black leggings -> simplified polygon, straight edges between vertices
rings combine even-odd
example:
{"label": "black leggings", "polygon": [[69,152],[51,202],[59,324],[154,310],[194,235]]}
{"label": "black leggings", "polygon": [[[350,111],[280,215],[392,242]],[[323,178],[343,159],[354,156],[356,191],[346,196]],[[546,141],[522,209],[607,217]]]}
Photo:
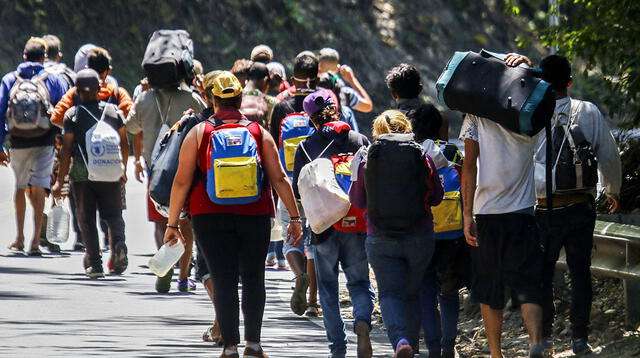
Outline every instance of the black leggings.
{"label": "black leggings", "polygon": [[191,217],[196,239],[213,279],[216,298],[215,311],[226,347],[240,344],[239,318],[238,277],[242,277],[242,308],[244,319],[246,341],[260,342],[261,330],[266,296],[264,260],[267,253],[270,240],[270,215],[257,216],[224,214],[202,214]]}

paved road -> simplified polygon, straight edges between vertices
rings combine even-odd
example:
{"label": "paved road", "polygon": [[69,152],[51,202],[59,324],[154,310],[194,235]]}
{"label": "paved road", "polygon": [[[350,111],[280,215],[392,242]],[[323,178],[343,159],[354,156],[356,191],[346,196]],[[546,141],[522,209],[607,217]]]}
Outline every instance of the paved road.
{"label": "paved road", "polygon": [[[62,254],[46,254],[40,259],[11,254],[6,248],[15,237],[12,200],[13,184],[12,172],[7,168],[0,168],[0,225],[5,233],[0,241],[0,357],[78,357],[99,356],[122,357],[218,357],[220,349],[201,341],[201,334],[211,322],[213,309],[202,286],[192,293],[181,293],[174,290],[167,294],[159,294],[154,291],[154,277],[146,268],[146,263],[155,250],[152,237],[152,227],[146,220],[144,185],[130,180],[127,189],[128,208],[125,213],[126,228],[130,265],[123,276],[112,276],[99,280],[89,280],[82,273],[82,253],[69,251],[73,238],[64,246]],[[327,350],[321,320],[310,320],[293,315],[288,308],[288,299],[292,285],[290,273],[270,270],[267,274],[267,305],[263,333],[263,343],[268,354],[273,357],[327,357]],[[383,332],[375,332],[375,357],[389,357],[391,353]],[[29,238],[33,227],[28,220],[25,233]]]}

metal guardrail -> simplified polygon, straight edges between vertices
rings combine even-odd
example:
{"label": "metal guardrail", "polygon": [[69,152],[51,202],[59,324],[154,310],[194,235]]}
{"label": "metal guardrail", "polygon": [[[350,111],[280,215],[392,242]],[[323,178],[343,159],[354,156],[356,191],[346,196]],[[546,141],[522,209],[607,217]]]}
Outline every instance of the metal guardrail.
{"label": "metal guardrail", "polygon": [[[594,235],[594,247],[592,253],[592,261],[591,270],[594,275],[620,279],[624,281],[624,294],[626,317],[626,325],[636,328],[640,323],[640,226],[620,224],[602,221],[598,221]],[[563,251],[556,267],[567,269],[566,257]]]}

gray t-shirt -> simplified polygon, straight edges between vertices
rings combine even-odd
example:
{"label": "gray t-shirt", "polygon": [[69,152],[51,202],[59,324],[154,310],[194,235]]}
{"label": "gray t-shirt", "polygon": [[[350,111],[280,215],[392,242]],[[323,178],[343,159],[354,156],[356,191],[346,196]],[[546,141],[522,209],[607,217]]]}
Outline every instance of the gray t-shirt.
{"label": "gray t-shirt", "polygon": [[143,131],[143,144],[144,148],[143,153],[144,158],[147,163],[151,163],[151,154],[158,137],[165,134],[159,132],[165,123],[169,128],[182,118],[184,111],[192,108],[196,113],[200,113],[206,106],[200,96],[186,87],[178,89],[152,89],[140,93],[129,113],[125,123],[128,131],[132,134],[137,134]]}

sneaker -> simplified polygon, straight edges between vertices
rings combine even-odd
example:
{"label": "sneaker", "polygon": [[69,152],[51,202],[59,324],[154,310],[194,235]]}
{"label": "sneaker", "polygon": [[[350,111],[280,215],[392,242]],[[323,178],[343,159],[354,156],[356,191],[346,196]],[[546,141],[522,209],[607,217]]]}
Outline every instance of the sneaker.
{"label": "sneaker", "polygon": [[94,279],[100,278],[104,278],[105,276],[103,269],[101,265],[95,265],[97,266],[93,266],[86,268],[85,273],[87,277]]}
{"label": "sneaker", "polygon": [[282,259],[283,260],[278,259],[277,262],[278,267],[276,268],[279,270],[286,270],[288,269],[286,260]]}
{"label": "sneaker", "polygon": [[372,347],[370,337],[370,328],[368,324],[364,322],[358,322],[355,328],[355,332],[357,336],[357,358],[371,358],[373,355],[372,351]]}
{"label": "sneaker", "polygon": [[248,358],[246,357],[264,358],[268,358],[268,357],[263,351],[261,346],[258,350],[256,350],[250,347],[246,347],[243,354],[243,357]]}
{"label": "sneaker", "polygon": [[305,316],[310,317],[318,317],[320,314],[320,306],[316,303],[308,303],[307,306],[306,313],[305,311]]}
{"label": "sneaker", "polygon": [[127,256],[128,250],[126,245],[123,241],[119,241],[114,245],[113,262],[113,273],[118,275],[124,272],[128,266],[128,260]]}
{"label": "sneaker", "polygon": [[265,266],[270,267],[272,267],[276,265],[276,259],[274,258],[267,258],[266,263],[265,261]]}
{"label": "sneaker", "polygon": [[76,242],[73,247],[73,251],[85,251],[85,245],[81,242]]}
{"label": "sneaker", "polygon": [[157,277],[156,281],[155,288],[158,293],[168,293],[170,289],[172,277],[174,272],[173,268],[168,271],[166,275],[161,277]]}
{"label": "sneaker", "polygon": [[543,345],[544,344],[535,344],[531,346],[528,357],[531,358],[544,358],[545,356],[545,349]]}
{"label": "sneaker", "polygon": [[306,294],[309,284],[309,279],[307,273],[302,273],[296,277],[295,282],[295,287],[290,300],[290,308],[296,315],[301,316],[304,314],[307,307]]}
{"label": "sneaker", "polygon": [[196,283],[192,280],[188,278],[183,280],[182,279],[178,279],[178,290],[182,292],[185,292],[192,291],[196,290]]}
{"label": "sneaker", "polygon": [[109,274],[114,274],[115,272],[114,268],[113,261],[112,259],[109,259],[107,263],[107,266]]}
{"label": "sneaker", "polygon": [[413,349],[409,343],[406,339],[401,339],[398,343],[394,354],[394,358],[412,358],[414,357],[414,353]]}
{"label": "sneaker", "polygon": [[578,340],[573,340],[572,345],[572,350],[575,356],[581,356],[586,355],[593,352],[592,348],[588,343],[586,339],[576,339]]}
{"label": "sneaker", "polygon": [[45,247],[50,253],[60,253],[61,251],[60,246],[52,243],[47,240],[46,237],[41,237],[39,246],[41,247]]}

